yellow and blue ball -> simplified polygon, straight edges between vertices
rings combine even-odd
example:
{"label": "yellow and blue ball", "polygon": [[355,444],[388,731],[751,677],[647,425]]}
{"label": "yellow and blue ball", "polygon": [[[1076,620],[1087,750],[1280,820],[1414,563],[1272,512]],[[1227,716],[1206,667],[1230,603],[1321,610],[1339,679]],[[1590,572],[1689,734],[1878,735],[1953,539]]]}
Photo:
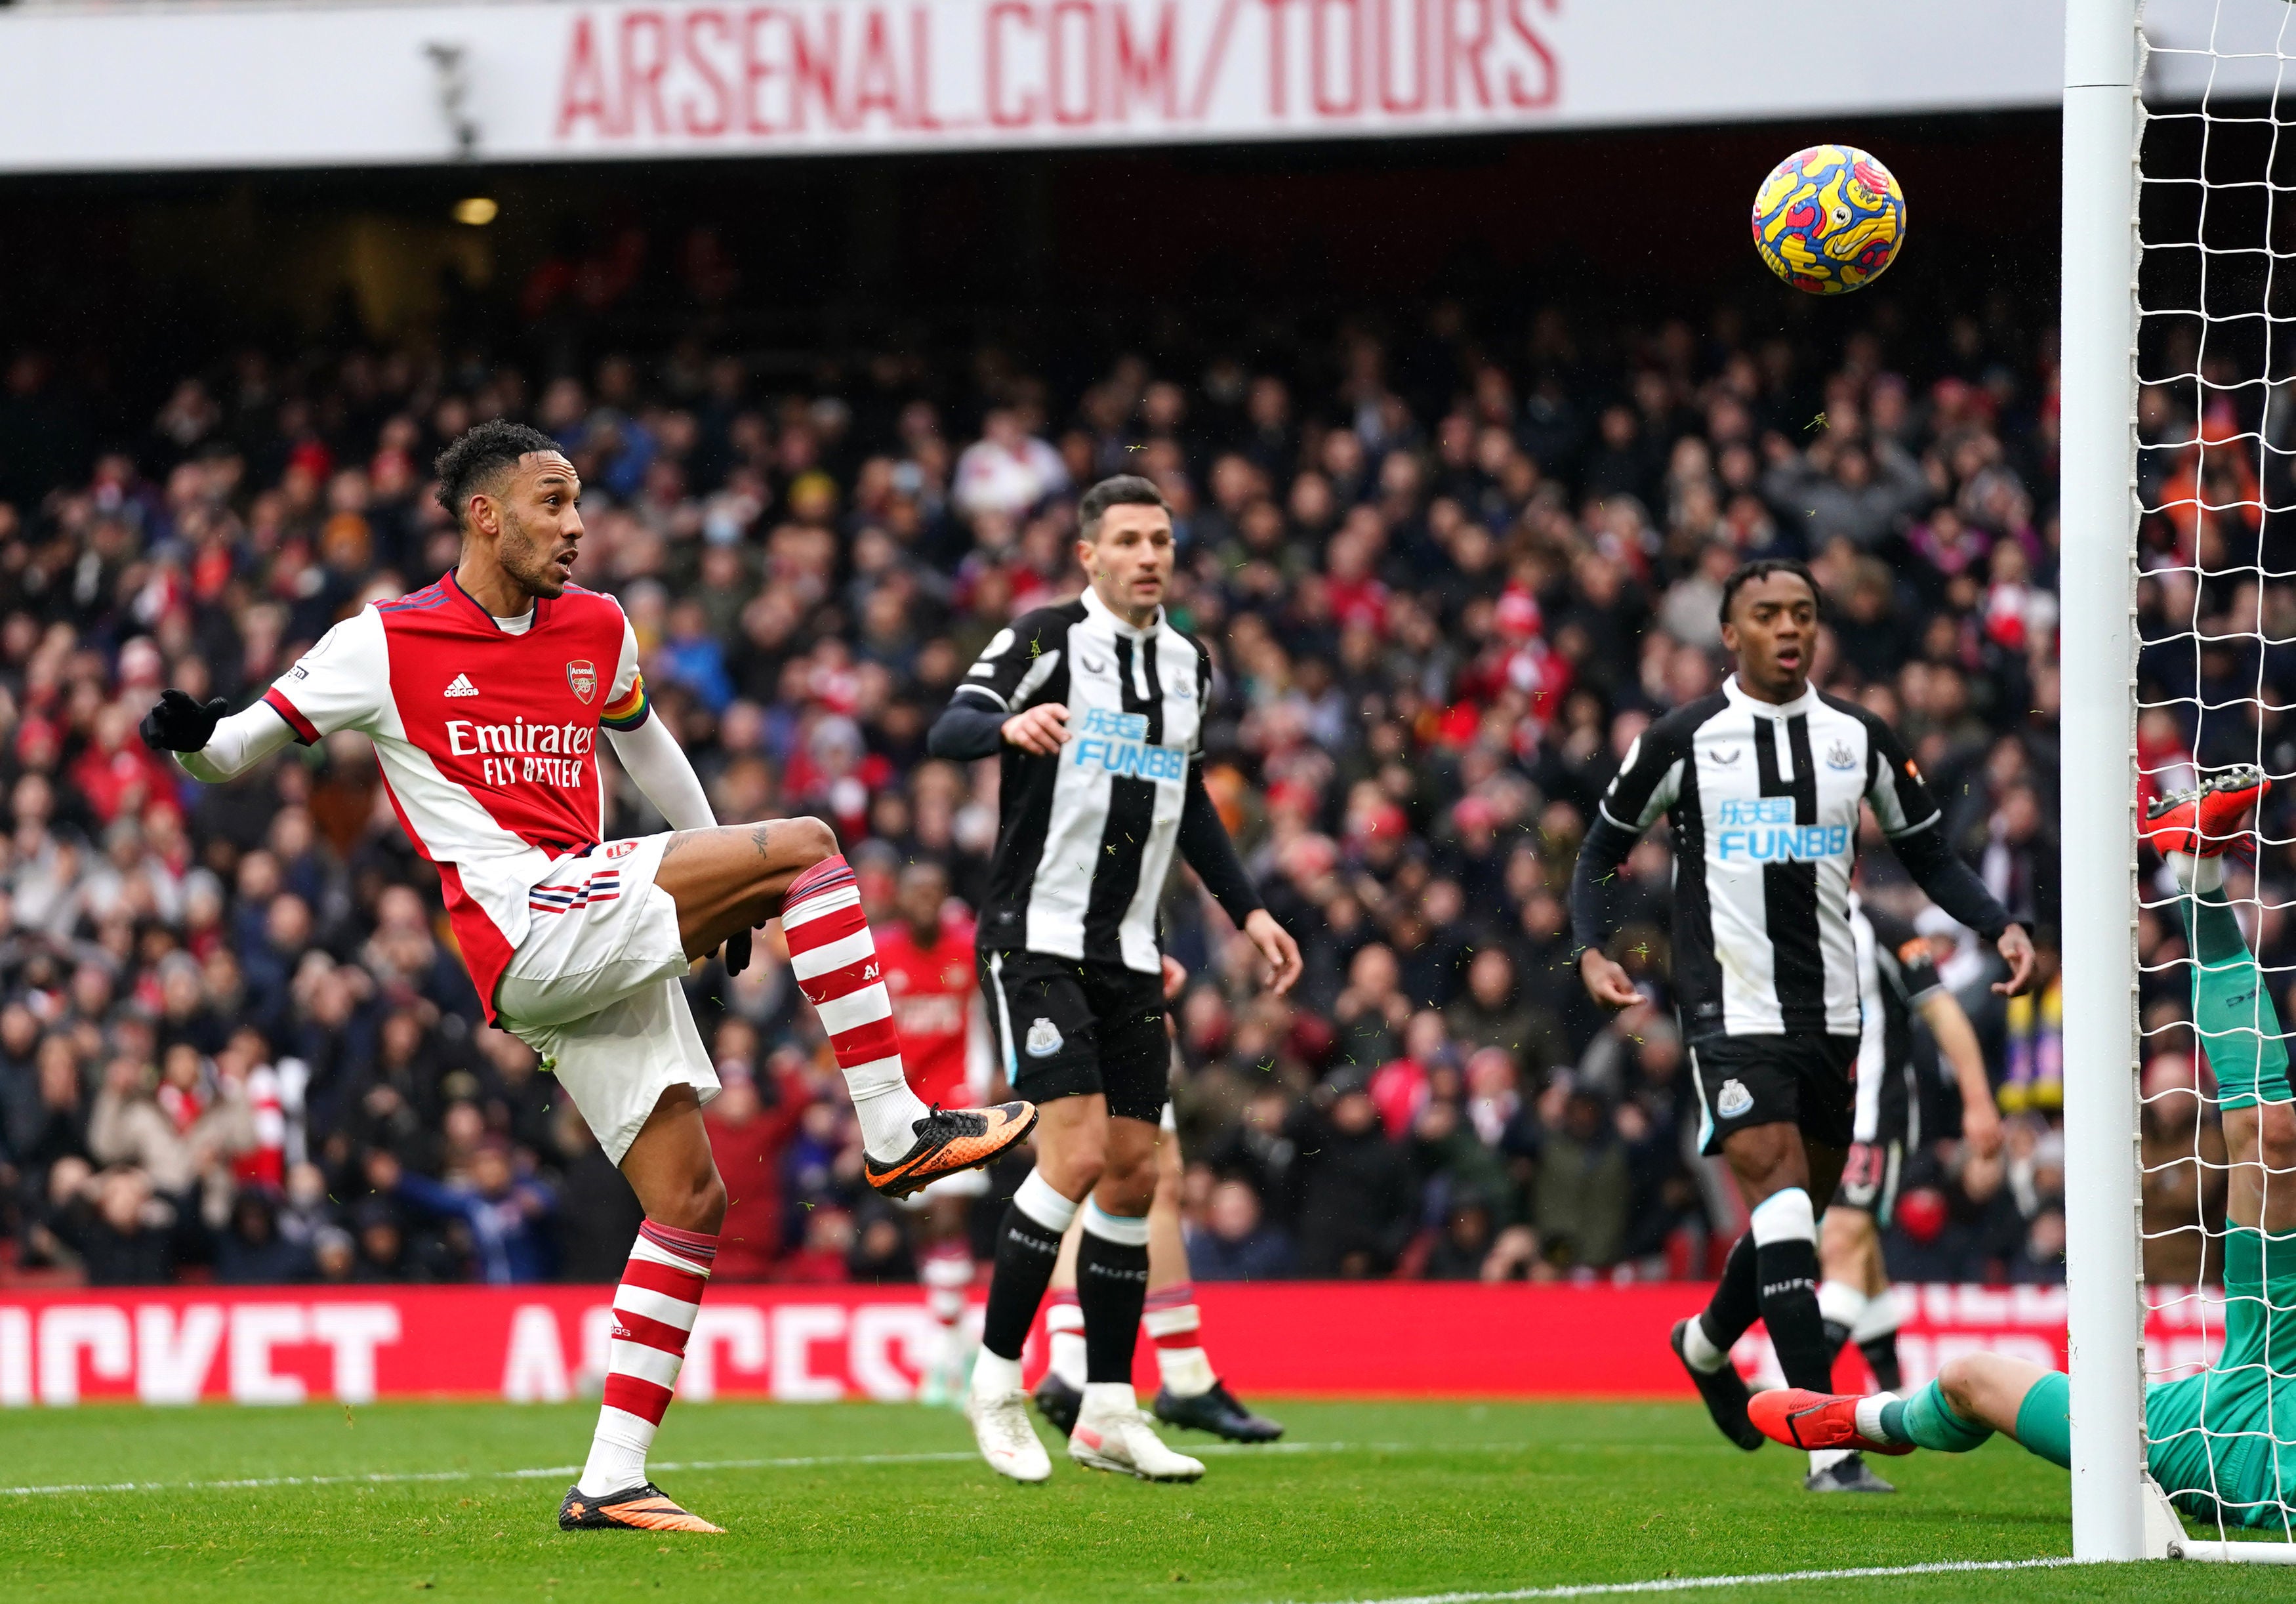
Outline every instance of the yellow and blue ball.
{"label": "yellow and blue ball", "polygon": [[1794,288],[1812,294],[1834,295],[1863,288],[1885,271],[1895,258],[1906,235],[1906,203],[1897,180],[1882,163],[1862,150],[1841,144],[1823,144],[1799,151],[1775,167],[1760,185],[1752,210],[1752,237],[1764,261],[1777,276]]}

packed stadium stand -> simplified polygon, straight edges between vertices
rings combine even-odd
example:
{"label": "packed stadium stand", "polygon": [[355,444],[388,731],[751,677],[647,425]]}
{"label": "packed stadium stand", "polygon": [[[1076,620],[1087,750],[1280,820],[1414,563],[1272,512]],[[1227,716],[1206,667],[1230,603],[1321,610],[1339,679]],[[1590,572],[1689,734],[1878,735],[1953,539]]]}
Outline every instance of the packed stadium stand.
{"label": "packed stadium stand", "polygon": [[[196,329],[168,331],[169,370],[122,378],[46,346],[0,353],[0,765],[10,826],[0,851],[0,1273],[37,1283],[611,1280],[637,1206],[529,1049],[481,1023],[427,868],[406,846],[363,738],[340,735],[224,787],[201,787],[136,741],[135,723],[163,685],[247,702],[347,610],[426,584],[455,563],[457,539],[428,492],[432,454],[475,419],[527,418],[564,443],[588,486],[580,581],[619,596],[639,630],[648,682],[728,821],[812,813],[832,822],[882,921],[906,863],[939,861],[961,900],[978,896],[996,828],[995,772],[928,760],[922,735],[975,651],[1019,610],[1075,593],[1074,496],[1111,471],[1148,473],[1174,505],[1182,555],[1173,611],[1216,655],[1210,786],[1270,905],[1306,948],[1307,978],[1285,1001],[1259,994],[1225,919],[1181,870],[1162,907],[1170,947],[1193,974],[1174,1014],[1196,1277],[1625,1278],[1707,1275],[1740,1226],[1733,1189],[1693,1154],[1685,1064],[1667,988],[1667,851],[1646,841],[1621,875],[1618,946],[1652,1001],[1610,1019],[1579,986],[1562,898],[1590,808],[1626,748],[1656,714],[1718,683],[1719,581],[1747,556],[1806,557],[1830,603],[1819,681],[1895,723],[1948,806],[1951,839],[2013,912],[2038,921],[2049,985],[2005,1006],[1989,952],[1929,912],[2011,1119],[2000,1157],[1963,1154],[1956,1099],[1939,1087],[1887,1250],[1900,1280],[2053,1282],[2063,1274],[2056,986],[2054,368],[2050,313],[1999,291],[1915,319],[1880,301],[1800,340],[1750,328],[1726,299],[1658,318],[1482,295],[1268,312],[1233,335],[1150,338],[1070,327],[1056,351],[978,334],[924,356],[890,337],[798,366],[758,362],[711,317],[605,320],[636,270],[611,237],[540,263],[514,290],[519,340],[492,350],[334,331],[201,348]],[[710,962],[689,984],[727,1087],[709,1118],[734,1194],[720,1278],[899,1281],[914,1273],[904,1218],[866,1192],[842,1085],[773,940],[737,981]],[[2222,469],[2190,448],[2145,460],[2172,511],[2146,537],[2164,562],[2244,531]],[[2231,637],[2145,659],[2157,687],[2289,685],[2296,663]],[[2220,1178],[2190,1162],[2148,1166],[2146,1208],[2185,1221]],[[700,234],[654,243],[695,302],[737,269]],[[2148,1103],[2147,1147],[2190,1156],[2200,1101]],[[2191,628],[2193,586],[2172,575],[2144,587],[2148,629]],[[1912,912],[1919,897],[1875,838],[1864,867],[1867,896]],[[2250,589],[2202,634],[2227,638],[2290,603]],[[2189,1049],[2154,1059],[2148,1088],[2201,1084]],[[2148,767],[2187,743],[2165,711],[2145,721]],[[660,828],[623,783],[609,833]],[[2145,996],[2150,1026],[2185,1006],[2173,974]],[[2158,969],[2178,940],[2172,921],[2145,926],[2144,962]],[[2284,962],[2287,921],[2267,912],[2264,962]],[[2195,1279],[2169,1237],[2152,1274]],[[2189,430],[2152,397],[2152,437]]]}

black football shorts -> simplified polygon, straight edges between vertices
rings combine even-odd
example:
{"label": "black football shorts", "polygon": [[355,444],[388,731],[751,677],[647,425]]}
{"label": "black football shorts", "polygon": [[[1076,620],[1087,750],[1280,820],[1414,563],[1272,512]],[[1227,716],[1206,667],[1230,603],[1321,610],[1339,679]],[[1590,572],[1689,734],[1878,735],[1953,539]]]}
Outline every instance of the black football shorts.
{"label": "black football shorts", "polygon": [[991,950],[978,955],[991,1028],[1015,1096],[1042,1104],[1067,1097],[1105,1094],[1110,1115],[1157,1123],[1168,1098],[1170,1051],[1161,975],[1141,973],[1114,963],[1074,961],[1025,951]]}
{"label": "black football shorts", "polygon": [[1796,1125],[1807,1142],[1846,1150],[1855,1140],[1856,1068],[1860,1039],[1813,1033],[1808,1035],[1714,1036],[1693,1043],[1690,1052],[1693,1081],[1702,1109],[1701,1151],[1709,1156],[1720,1154],[1725,1139],[1737,1130],[1774,1123]]}

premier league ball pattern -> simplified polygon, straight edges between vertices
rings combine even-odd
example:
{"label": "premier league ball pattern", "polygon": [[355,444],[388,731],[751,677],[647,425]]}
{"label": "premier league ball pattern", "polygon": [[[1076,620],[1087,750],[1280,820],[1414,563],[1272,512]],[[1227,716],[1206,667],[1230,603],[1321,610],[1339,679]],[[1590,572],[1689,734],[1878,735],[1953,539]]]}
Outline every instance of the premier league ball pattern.
{"label": "premier league ball pattern", "polygon": [[1799,151],[1775,168],[1760,186],[1752,209],[1751,233],[1763,259],[1777,276],[1797,290],[1823,296],[1844,293],[1865,287],[1889,267],[1904,240],[1906,205],[1896,178],[1873,156],[1851,146],[1825,144]]}

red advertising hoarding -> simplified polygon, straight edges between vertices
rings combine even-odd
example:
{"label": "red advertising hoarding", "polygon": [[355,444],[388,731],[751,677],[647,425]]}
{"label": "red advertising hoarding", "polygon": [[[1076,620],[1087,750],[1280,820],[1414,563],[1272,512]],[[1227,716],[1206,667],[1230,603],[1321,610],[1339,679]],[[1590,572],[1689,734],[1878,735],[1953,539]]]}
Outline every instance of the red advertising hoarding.
{"label": "red advertising hoarding", "polygon": [[[181,1404],[206,1398],[258,1404],[447,1396],[546,1402],[594,1394],[611,1321],[609,1288],[196,1289],[0,1293],[0,1405],[66,1405],[99,1397]],[[1658,1398],[1689,1395],[1665,1340],[1672,1322],[1703,1304],[1708,1289],[1688,1283],[1574,1286],[1368,1282],[1202,1286],[1205,1341],[1221,1374],[1250,1395]],[[938,1329],[913,1289],[712,1287],[693,1334],[679,1390],[689,1400],[740,1396],[800,1402],[910,1398],[939,1342]],[[2062,1366],[2066,1348],[2062,1289],[1941,1286],[1898,1289],[1907,1382],[1919,1385],[1954,1353],[1990,1347]],[[2156,1288],[2147,1361],[2156,1375],[2203,1364],[2222,1338],[2220,1294],[2162,1297]],[[1741,1366],[1758,1377],[1773,1364],[1759,1330],[1740,1346]],[[1143,1343],[1141,1381],[1152,1381],[1152,1351]],[[1851,1354],[1841,1379],[1855,1385]]]}

